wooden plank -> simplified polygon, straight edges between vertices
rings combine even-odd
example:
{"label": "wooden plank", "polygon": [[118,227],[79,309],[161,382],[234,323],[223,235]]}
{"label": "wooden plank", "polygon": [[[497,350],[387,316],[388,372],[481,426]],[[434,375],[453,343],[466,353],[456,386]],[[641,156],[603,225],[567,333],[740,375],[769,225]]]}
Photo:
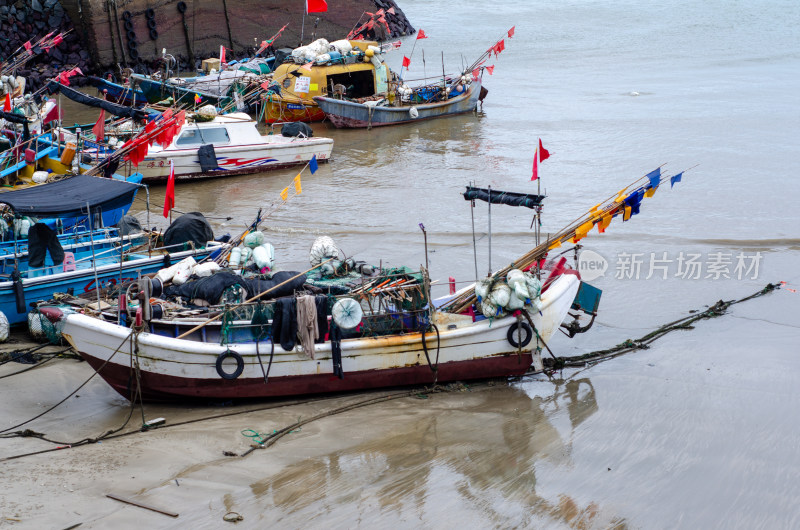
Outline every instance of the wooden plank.
{"label": "wooden plank", "polygon": [[121,502],[129,504],[146,509],[166,515],[174,518],[178,518],[179,514],[174,512],[170,512],[147,504],[132,500],[121,497],[114,494],[106,494],[107,497]]}

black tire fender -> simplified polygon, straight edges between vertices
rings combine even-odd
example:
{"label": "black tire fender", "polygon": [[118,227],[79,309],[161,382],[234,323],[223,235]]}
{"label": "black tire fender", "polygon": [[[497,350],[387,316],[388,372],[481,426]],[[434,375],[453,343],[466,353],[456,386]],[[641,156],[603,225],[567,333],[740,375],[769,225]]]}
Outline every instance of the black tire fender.
{"label": "black tire fender", "polygon": [[147,24],[148,28],[151,29],[151,30],[156,28],[156,21],[152,19],[148,19]]}
{"label": "black tire fender", "polygon": [[154,19],[155,12],[153,8],[148,8],[145,10],[145,14],[146,18],[151,20]]}
{"label": "black tire fender", "polygon": [[131,51],[136,49],[138,48],[138,44],[136,40],[129,40],[128,43],[128,47]]}
{"label": "black tire fender", "polygon": [[134,29],[133,23],[132,20],[128,19],[125,19],[123,24],[126,31],[133,31]]}
{"label": "black tire fender", "polygon": [[149,34],[151,40],[156,40],[158,37],[158,33],[156,29],[150,29]]}
{"label": "black tire fender", "polygon": [[128,53],[129,57],[133,60],[138,60],[139,56],[138,50],[134,47],[129,49]]}
{"label": "black tire fender", "polygon": [[[514,348],[525,347],[530,343],[533,337],[533,331],[527,322],[517,322],[510,326],[507,333],[507,340]],[[517,342],[518,329],[522,329],[523,333],[523,338],[521,344]]]}
{"label": "black tire fender", "polygon": [[126,21],[131,19],[132,15],[130,11],[127,10],[122,13],[122,19]]}
{"label": "black tire fender", "polygon": [[[242,357],[234,351],[229,349],[223,352],[217,357],[216,364],[216,371],[221,378],[228,380],[233,380],[238,378],[242,373],[244,369],[244,362]],[[223,368],[223,363],[228,357],[232,357],[236,362],[236,368],[234,372],[230,373],[226,372]]]}

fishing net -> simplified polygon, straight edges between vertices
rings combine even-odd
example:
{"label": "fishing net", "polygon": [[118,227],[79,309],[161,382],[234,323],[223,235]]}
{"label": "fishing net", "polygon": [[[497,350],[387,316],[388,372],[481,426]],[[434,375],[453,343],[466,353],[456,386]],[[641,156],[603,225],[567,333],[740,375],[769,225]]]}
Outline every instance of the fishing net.
{"label": "fishing net", "polygon": [[[62,318],[53,324],[47,316],[40,311],[40,308],[36,308],[28,314],[28,326],[29,332],[33,339],[40,343],[48,342],[55,345],[64,344],[62,333],[64,318]],[[60,309],[65,315],[76,312],[70,306],[62,304],[56,305],[48,305],[47,307]]]}

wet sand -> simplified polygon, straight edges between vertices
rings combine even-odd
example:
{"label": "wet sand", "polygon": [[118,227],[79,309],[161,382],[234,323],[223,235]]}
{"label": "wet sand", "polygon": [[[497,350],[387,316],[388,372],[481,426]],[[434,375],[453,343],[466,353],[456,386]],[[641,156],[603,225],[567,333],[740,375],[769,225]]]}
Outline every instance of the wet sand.
{"label": "wet sand", "polygon": [[[482,383],[422,398],[406,398],[361,408],[310,423],[271,446],[242,457],[223,456],[223,451],[242,454],[251,446],[242,429],[268,433],[304,418],[389,391],[324,398],[303,404],[279,401],[219,406],[179,406],[145,405],[145,418],[166,417],[166,427],[92,444],[3,462],[2,518],[19,528],[63,528],[81,522],[87,528],[179,527],[218,528],[227,512],[238,512],[245,528],[278,524],[284,527],[565,527],[574,528],[709,527],[788,528],[797,524],[798,464],[772,448],[795,447],[799,432],[791,419],[800,403],[793,388],[800,361],[781,347],[764,350],[751,325],[741,326],[777,301],[766,297],[736,308],[727,316],[698,324],[700,331],[668,336],[650,349],[584,369],[527,377],[517,381]],[[100,381],[94,379],[72,399],[30,427],[66,441],[97,435],[122,423],[129,413],[129,404]],[[39,369],[4,380],[4,426],[24,419],[56,402],[92,373],[84,362],[60,359]],[[0,458],[54,447],[41,441],[17,438],[0,442]],[[177,519],[105,498],[108,492],[178,513]],[[789,319],[768,326],[774,345],[797,334]],[[267,407],[275,408],[169,427],[180,422]],[[730,355],[744,347],[760,351],[759,361]],[[126,431],[142,423],[137,408]],[[697,338],[712,333],[714,342]],[[770,380],[769,392],[760,382]]]}
{"label": "wet sand", "polygon": [[[419,76],[421,44],[426,48],[429,75],[440,49],[448,66],[475,57],[516,22],[518,31],[484,81],[490,93],[480,113],[373,131],[340,131],[316,123],[315,133],[335,138],[333,160],[302,180],[304,193],[276,210],[263,225],[282,268],[304,270],[311,242],[319,235],[331,235],[347,254],[369,261],[412,266],[426,262],[418,222],[427,226],[432,276],[444,291],[448,275],[463,283],[475,278],[469,204],[459,195],[470,181],[496,189],[531,192],[530,162],[539,136],[553,155],[539,168],[546,199],[543,233],[553,232],[629,182],[665,162],[672,173],[697,165],[673,190],[665,184],[629,223],[614,222],[604,236],[593,233],[581,243],[607,260],[609,269],[592,283],[605,291],[593,330],[570,341],[559,334],[550,345],[558,355],[575,355],[619,344],[719,300],[748,296],[769,282],[788,281],[786,289],[732,308],[728,315],[670,335],[647,349],[581,370],[457,392],[387,402],[320,420],[245,458],[224,457],[224,450],[240,454],[250,447],[244,428],[265,433],[365,396],[345,396],[173,427],[183,421],[270,404],[145,406],[145,419],[166,418],[166,428],[0,463],[0,528],[142,528],[225,528],[224,513],[235,510],[245,518],[237,527],[566,528],[800,528],[800,474],[797,377],[800,299],[800,250],[797,234],[799,182],[791,173],[800,157],[798,35],[796,3],[636,3],[489,4],[468,0],[445,16],[422,1],[406,0],[402,8],[430,37],[419,44],[411,64]],[[238,233],[260,207],[269,208],[297,173],[289,170],[177,185],[176,208],[209,213],[216,233]],[[38,369],[0,380],[0,431],[55,405],[92,374],[86,363],[57,359]],[[99,435],[124,423],[130,405],[96,377],[62,406],[27,426],[64,442]],[[493,208],[493,266],[503,266],[532,247],[529,212]],[[697,253],[705,265],[716,252],[735,258],[738,253],[762,257],[757,274],[712,278],[705,267],[696,279],[678,276],[678,257]],[[54,447],[37,439],[0,439],[0,458]],[[480,275],[487,271],[487,209],[475,208]],[[106,498],[109,492],[179,512],[178,520]],[[151,188],[151,225],[162,226],[163,185]],[[637,278],[617,277],[624,255],[645,258]],[[653,257],[670,258],[666,279],[648,276]],[[407,40],[389,62],[395,70],[414,42]],[[93,124],[96,110],[68,119]],[[136,431],[142,414],[136,409],[127,428]],[[0,366],[0,376],[21,368],[10,363]],[[145,209],[138,199],[133,211],[144,221]]]}

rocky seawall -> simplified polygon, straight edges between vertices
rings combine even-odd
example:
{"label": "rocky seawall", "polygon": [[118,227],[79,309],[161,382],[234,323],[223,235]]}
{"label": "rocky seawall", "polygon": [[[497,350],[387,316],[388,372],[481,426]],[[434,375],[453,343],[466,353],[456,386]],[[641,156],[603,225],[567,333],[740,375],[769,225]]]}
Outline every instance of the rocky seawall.
{"label": "rocky seawall", "polygon": [[[60,45],[32,61],[16,74],[27,77],[29,88],[36,89],[44,81],[66,68],[77,66],[86,74],[118,73],[122,67],[146,73],[165,49],[179,60],[181,69],[194,69],[205,58],[218,56],[220,45],[227,46],[227,58],[246,55],[288,24],[274,47],[293,47],[321,37],[331,40],[343,39],[351,30],[370,19],[364,13],[374,13],[380,9],[395,11],[384,16],[390,39],[416,32],[394,0],[329,0],[329,11],[304,16],[305,1],[299,0],[0,0],[0,61],[6,60],[26,42],[43,36],[51,31],[71,31]],[[80,84],[80,78],[75,77],[72,82]]]}

